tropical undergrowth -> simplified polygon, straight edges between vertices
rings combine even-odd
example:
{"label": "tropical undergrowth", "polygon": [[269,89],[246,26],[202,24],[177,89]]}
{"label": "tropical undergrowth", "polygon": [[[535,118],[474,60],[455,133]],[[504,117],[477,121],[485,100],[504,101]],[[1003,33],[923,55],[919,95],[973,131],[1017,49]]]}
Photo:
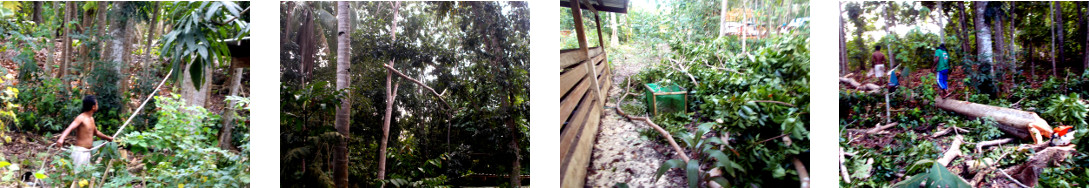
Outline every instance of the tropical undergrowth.
{"label": "tropical undergrowth", "polygon": [[[688,163],[678,160],[671,160],[662,165],[659,175],[669,168],[684,168],[690,186],[698,186],[710,181],[723,185],[741,186],[778,184],[782,181],[799,182],[799,176],[792,159],[796,158],[808,164],[809,142],[809,37],[804,34],[784,34],[752,42],[758,44],[744,52],[740,49],[739,41],[728,38],[696,42],[680,40],[673,41],[670,46],[675,53],[632,77],[630,93],[644,93],[642,84],[655,83],[663,85],[676,84],[686,89],[688,93],[687,108],[684,112],[663,113],[653,116],[652,120],[668,131],[692,159]],[[633,114],[649,113],[639,102],[627,103],[619,107]],[[643,130],[643,137],[665,143],[659,133],[651,129]],[[711,171],[722,171],[723,175],[714,177],[707,175]]]}
{"label": "tropical undergrowth", "polygon": [[[997,122],[989,118],[975,119],[937,108],[933,101],[936,95],[934,73],[929,73],[918,80],[904,80],[901,84],[910,83],[890,94],[891,118],[886,118],[885,99],[882,93],[868,93],[850,89],[841,89],[839,97],[840,109],[840,145],[846,153],[852,154],[844,162],[852,181],[847,183],[840,179],[840,187],[887,187],[897,183],[904,185],[917,185],[921,176],[935,177],[939,175],[946,177],[958,176],[969,181],[976,175],[964,171],[968,161],[993,161],[997,168],[1003,169],[1022,164],[1033,154],[1028,151],[1017,150],[1014,146],[1022,144],[1031,144],[1032,140],[1021,140],[1008,135],[997,128]],[[995,95],[980,93],[992,93],[973,87],[966,87],[954,92],[966,94],[960,100],[989,105],[1018,109],[1037,113],[1053,127],[1064,125],[1073,126],[1077,132],[1074,141],[1078,150],[1085,150],[1089,143],[1089,139],[1085,139],[1089,126],[1085,121],[1089,107],[1086,103],[1086,81],[1089,77],[1087,73],[1082,75],[1070,74],[1061,78],[1049,78],[1037,84],[1011,84],[1008,90],[998,90]],[[1043,170],[1039,177],[1040,185],[1046,187],[1075,187],[1089,185],[1089,166],[1085,165],[1089,158],[1079,153],[1062,163]],[[936,133],[951,127],[963,128],[969,132],[952,132],[948,135],[962,135],[966,144],[960,146],[965,155],[955,159],[939,170],[947,170],[952,172],[935,171],[935,162],[950,146],[955,136],[931,137]],[[1013,142],[979,152],[975,152],[976,142],[995,140],[1003,138],[1015,138]],[[875,134],[862,133],[880,124],[885,124],[886,120],[899,124],[886,130],[887,133]],[[1029,82],[1024,76],[1013,77],[1023,83]],[[986,180],[1007,178],[998,175]],[[949,80],[956,81],[971,82],[971,77],[963,80]]]}
{"label": "tropical undergrowth", "polygon": [[[117,137],[116,142],[106,143],[93,154],[91,165],[81,166],[73,165],[68,153],[54,149],[37,153],[37,157],[46,160],[38,161],[9,161],[0,156],[0,182],[26,181],[39,182],[46,186],[64,187],[73,184],[84,186],[91,185],[109,187],[145,186],[150,187],[237,187],[249,185],[250,163],[249,149],[247,116],[237,116],[235,120],[236,129],[246,130],[236,136],[242,139],[237,151],[224,150],[219,148],[217,144],[218,129],[216,125],[221,123],[219,115],[213,114],[198,106],[185,106],[185,102],[178,95],[156,97],[156,102],[160,108],[155,115],[159,120],[155,126],[144,131],[131,132]],[[248,109],[248,98],[228,98],[238,102],[238,109]],[[24,172],[33,174],[33,178],[20,177]],[[105,143],[101,140],[94,142],[96,146]]]}

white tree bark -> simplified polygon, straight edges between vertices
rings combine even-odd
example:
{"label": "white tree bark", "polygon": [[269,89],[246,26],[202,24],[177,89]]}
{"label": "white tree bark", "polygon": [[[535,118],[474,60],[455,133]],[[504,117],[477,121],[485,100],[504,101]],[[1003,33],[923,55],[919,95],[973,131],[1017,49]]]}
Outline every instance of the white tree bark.
{"label": "white tree bark", "polygon": [[[348,187],[348,154],[347,141],[350,137],[350,126],[351,100],[350,92],[340,99],[341,104],[337,107],[336,112],[335,127],[342,137],[336,151],[334,170],[334,180],[337,187],[344,188]],[[342,90],[348,88],[350,84],[349,72],[350,62],[350,39],[349,41],[350,32],[349,7],[348,2],[341,1],[337,3],[337,36],[338,44],[337,49],[336,90]]]}

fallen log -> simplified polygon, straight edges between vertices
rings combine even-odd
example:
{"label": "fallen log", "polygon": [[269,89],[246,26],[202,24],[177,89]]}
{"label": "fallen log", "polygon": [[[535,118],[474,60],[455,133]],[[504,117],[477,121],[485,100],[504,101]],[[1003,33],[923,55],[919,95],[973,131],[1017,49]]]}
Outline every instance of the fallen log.
{"label": "fallen log", "polygon": [[1040,135],[1049,139],[1052,129],[1045,120],[1039,117],[1036,113],[1008,108],[980,104],[952,99],[935,98],[935,105],[942,109],[959,113],[963,115],[975,118],[982,118],[987,117],[992,118],[999,123],[999,129],[1020,139],[1033,139],[1030,128],[1035,127],[1035,131],[1039,131]]}
{"label": "fallen log", "polygon": [[844,77],[840,77],[839,79],[841,83],[846,84],[852,88],[855,89],[867,92],[866,93],[880,91],[881,87],[875,84],[869,83],[863,84],[851,78]]}

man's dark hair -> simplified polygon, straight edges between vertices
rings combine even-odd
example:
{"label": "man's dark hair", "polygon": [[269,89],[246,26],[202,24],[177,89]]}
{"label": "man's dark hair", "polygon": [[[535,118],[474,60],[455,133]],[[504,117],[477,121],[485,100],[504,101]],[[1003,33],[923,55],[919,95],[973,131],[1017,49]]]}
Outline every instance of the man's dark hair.
{"label": "man's dark hair", "polygon": [[944,50],[942,51],[947,51],[947,50],[944,43],[943,43],[939,45],[938,48],[939,49]]}
{"label": "man's dark hair", "polygon": [[881,50],[881,46],[880,45],[876,45],[874,46],[875,50],[876,51],[880,51]]}
{"label": "man's dark hair", "polygon": [[87,95],[89,96],[85,96],[83,100],[82,111],[80,112],[87,112],[92,110],[93,108],[97,103],[96,99],[94,95]]}

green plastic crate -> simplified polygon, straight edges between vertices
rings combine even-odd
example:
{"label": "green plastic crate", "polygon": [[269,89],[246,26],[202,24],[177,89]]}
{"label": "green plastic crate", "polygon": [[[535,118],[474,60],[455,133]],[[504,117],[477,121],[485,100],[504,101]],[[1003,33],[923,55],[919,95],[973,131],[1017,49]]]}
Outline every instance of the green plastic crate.
{"label": "green plastic crate", "polygon": [[646,87],[645,100],[646,107],[652,115],[656,115],[660,112],[668,113],[679,112],[685,112],[687,108],[687,90],[684,88],[674,84],[666,86],[662,86],[656,83],[649,83],[644,85]]}

